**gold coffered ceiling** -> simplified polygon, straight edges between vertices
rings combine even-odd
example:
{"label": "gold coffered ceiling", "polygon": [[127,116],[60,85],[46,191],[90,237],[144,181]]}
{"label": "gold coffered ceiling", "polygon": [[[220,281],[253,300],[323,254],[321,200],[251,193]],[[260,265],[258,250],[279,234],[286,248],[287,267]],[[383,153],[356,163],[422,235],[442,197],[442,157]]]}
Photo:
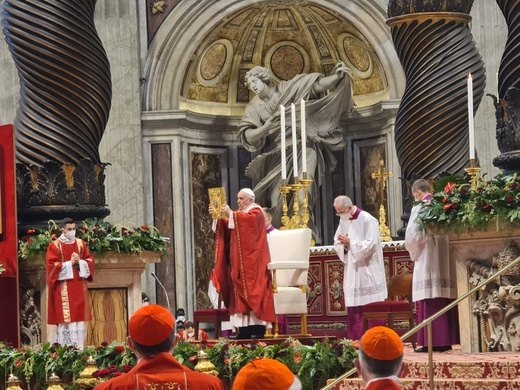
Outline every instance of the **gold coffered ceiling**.
{"label": "gold coffered ceiling", "polygon": [[199,46],[193,56],[185,78],[184,99],[183,107],[197,112],[239,115],[245,104],[249,101],[252,94],[245,85],[245,73],[254,66],[261,65],[270,69],[276,81],[289,79],[300,73],[317,72],[328,75],[338,61],[343,61],[352,69],[354,80],[354,96],[358,106],[372,104],[388,97],[383,69],[374,49],[360,32],[353,24],[340,15],[316,3],[296,1],[280,1],[259,3],[245,7],[220,22]]}

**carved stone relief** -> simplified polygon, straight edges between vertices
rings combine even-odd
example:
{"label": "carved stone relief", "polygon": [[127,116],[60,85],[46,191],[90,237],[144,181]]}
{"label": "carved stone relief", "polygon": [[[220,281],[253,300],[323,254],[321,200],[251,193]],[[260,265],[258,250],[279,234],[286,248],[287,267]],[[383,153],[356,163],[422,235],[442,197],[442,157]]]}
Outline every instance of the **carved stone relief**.
{"label": "carved stone relief", "polygon": [[21,294],[20,299],[21,341],[21,345],[35,346],[41,343],[41,316],[39,311],[36,306],[34,298],[35,293],[35,289],[28,289]]}
{"label": "carved stone relief", "polygon": [[[489,283],[480,294],[480,298],[474,303],[473,314],[479,317],[482,335],[488,351],[507,351],[520,352],[520,267],[514,267],[506,274]],[[520,250],[516,244],[512,243],[492,259],[491,265],[473,260],[467,260],[471,275],[470,283],[477,285],[520,256]]]}

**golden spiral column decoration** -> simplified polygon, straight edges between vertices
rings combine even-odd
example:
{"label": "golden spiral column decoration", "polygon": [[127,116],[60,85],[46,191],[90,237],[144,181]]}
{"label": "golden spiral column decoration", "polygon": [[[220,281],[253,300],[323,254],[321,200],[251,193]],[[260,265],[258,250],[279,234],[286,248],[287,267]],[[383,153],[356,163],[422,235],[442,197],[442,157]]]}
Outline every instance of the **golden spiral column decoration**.
{"label": "golden spiral column decoration", "polygon": [[97,164],[101,163],[98,149],[109,115],[111,103],[111,80],[109,63],[94,24],[94,12],[96,0],[77,0],[73,1],[51,0],[5,0],[1,6],[3,32],[17,67],[21,86],[19,107],[15,122],[17,158],[19,162],[41,166],[46,161],[75,164],[82,159],[88,159]]}
{"label": "golden spiral column decoration", "polygon": [[404,70],[406,79],[406,87],[396,116],[395,131],[396,150],[404,178],[409,179],[413,173],[425,178],[434,178],[444,171],[453,174],[462,174],[468,163],[469,155],[468,115],[467,102],[467,79],[470,72],[473,78],[475,113],[482,99],[485,85],[485,70],[468,25],[472,18],[462,11],[469,13],[473,1],[419,1],[409,2],[396,0],[389,3],[389,19],[387,23],[391,28],[393,41]]}

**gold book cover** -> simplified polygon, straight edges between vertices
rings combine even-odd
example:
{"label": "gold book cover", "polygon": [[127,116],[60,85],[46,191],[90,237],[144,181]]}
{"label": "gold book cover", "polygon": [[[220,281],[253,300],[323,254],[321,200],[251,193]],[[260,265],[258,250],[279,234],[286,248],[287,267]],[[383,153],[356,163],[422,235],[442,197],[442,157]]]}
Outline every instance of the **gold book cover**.
{"label": "gold book cover", "polygon": [[213,214],[213,218],[215,219],[226,218],[220,211],[221,207],[226,203],[226,193],[224,187],[218,187],[216,188],[212,188],[208,189],[208,191],[210,202],[214,210]]}

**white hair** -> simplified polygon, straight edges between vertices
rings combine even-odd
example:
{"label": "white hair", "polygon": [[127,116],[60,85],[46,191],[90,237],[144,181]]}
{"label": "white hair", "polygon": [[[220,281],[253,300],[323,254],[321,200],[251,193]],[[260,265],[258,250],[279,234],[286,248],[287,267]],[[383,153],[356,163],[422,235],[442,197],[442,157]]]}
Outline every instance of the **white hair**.
{"label": "white hair", "polygon": [[291,385],[287,390],[302,390],[302,385],[298,378],[295,375],[294,377],[294,381]]}
{"label": "white hair", "polygon": [[255,195],[253,191],[249,188],[244,188],[239,191],[239,192],[243,192],[253,199],[254,202],[255,199]]}
{"label": "white hair", "polygon": [[336,197],[333,204],[336,205],[342,205],[345,209],[348,207],[353,205],[352,200],[348,197],[344,195],[342,195],[337,197]]}

